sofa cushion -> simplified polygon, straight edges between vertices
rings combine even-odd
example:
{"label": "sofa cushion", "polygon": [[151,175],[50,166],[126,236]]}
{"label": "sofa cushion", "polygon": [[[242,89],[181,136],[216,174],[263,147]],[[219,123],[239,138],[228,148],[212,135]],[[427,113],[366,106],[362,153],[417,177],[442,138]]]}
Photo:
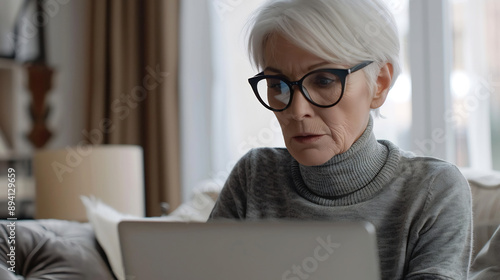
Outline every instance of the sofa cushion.
{"label": "sofa cushion", "polygon": [[[28,220],[15,222],[15,244],[10,245],[5,242],[12,235],[9,221],[0,221],[0,257],[0,278],[8,280],[25,279],[66,279],[79,280],[87,279],[102,280],[115,279],[110,271],[107,261],[94,236],[93,230],[89,224],[57,220]],[[15,275],[8,271],[9,266],[7,263],[11,245],[15,246]],[[23,276],[18,279],[16,275]]]}
{"label": "sofa cushion", "polygon": [[469,169],[461,169],[461,171],[470,184],[473,201],[473,218],[474,228],[473,232],[474,240],[473,258],[491,237],[500,223],[500,172],[490,170],[488,171]]}
{"label": "sofa cushion", "polygon": [[498,227],[490,240],[489,240],[478,254],[473,263],[470,272],[469,279],[473,280],[477,280],[500,279],[500,227]]}
{"label": "sofa cushion", "polygon": [[478,185],[473,182],[470,182],[473,200],[474,232],[474,246],[475,252],[479,251],[491,237],[500,223],[500,188],[485,188]]}

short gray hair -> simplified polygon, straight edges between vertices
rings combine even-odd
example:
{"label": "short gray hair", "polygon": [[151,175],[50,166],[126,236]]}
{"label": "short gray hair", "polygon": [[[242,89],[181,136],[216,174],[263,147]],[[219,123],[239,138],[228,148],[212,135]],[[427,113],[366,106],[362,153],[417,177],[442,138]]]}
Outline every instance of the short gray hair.
{"label": "short gray hair", "polygon": [[380,68],[386,63],[391,63],[394,71],[392,86],[395,82],[401,71],[399,55],[400,50],[399,35],[394,17],[383,0],[269,0],[251,17],[248,41],[249,53],[254,66],[262,70],[265,64],[264,51],[268,38],[273,34],[281,34],[293,43],[311,53],[332,63],[353,66],[364,61],[372,61],[377,62],[363,69],[367,78],[369,88],[373,91]]}

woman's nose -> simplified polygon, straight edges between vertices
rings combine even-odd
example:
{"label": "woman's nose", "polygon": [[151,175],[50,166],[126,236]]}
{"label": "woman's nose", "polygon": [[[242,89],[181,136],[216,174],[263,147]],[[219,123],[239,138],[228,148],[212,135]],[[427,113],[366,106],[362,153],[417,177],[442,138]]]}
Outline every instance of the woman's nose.
{"label": "woman's nose", "polygon": [[289,116],[295,120],[299,121],[304,119],[305,118],[312,116],[313,112],[312,104],[306,99],[300,90],[297,86],[293,86],[292,90],[294,91],[293,97],[290,106],[285,110],[289,115]]}

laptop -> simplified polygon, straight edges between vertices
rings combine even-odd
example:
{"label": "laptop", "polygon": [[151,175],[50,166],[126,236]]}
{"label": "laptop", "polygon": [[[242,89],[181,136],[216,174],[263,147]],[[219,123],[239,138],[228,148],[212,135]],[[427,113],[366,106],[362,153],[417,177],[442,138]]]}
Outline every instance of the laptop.
{"label": "laptop", "polygon": [[118,228],[123,263],[127,279],[152,279],[189,280],[208,279],[229,280],[284,279],[288,280],[311,279],[338,279],[379,280],[380,276],[375,230],[371,224],[362,222],[347,223],[315,222],[231,222],[189,223],[138,220],[138,221],[121,221]]}

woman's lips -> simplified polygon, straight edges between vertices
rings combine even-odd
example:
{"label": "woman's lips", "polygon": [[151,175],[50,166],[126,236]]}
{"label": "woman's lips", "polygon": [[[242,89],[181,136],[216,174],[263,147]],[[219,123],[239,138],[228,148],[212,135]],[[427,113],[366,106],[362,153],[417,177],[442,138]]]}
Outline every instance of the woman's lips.
{"label": "woman's lips", "polygon": [[299,143],[304,144],[310,144],[315,142],[319,140],[323,135],[299,135],[301,136],[297,136],[293,137],[294,140]]}

